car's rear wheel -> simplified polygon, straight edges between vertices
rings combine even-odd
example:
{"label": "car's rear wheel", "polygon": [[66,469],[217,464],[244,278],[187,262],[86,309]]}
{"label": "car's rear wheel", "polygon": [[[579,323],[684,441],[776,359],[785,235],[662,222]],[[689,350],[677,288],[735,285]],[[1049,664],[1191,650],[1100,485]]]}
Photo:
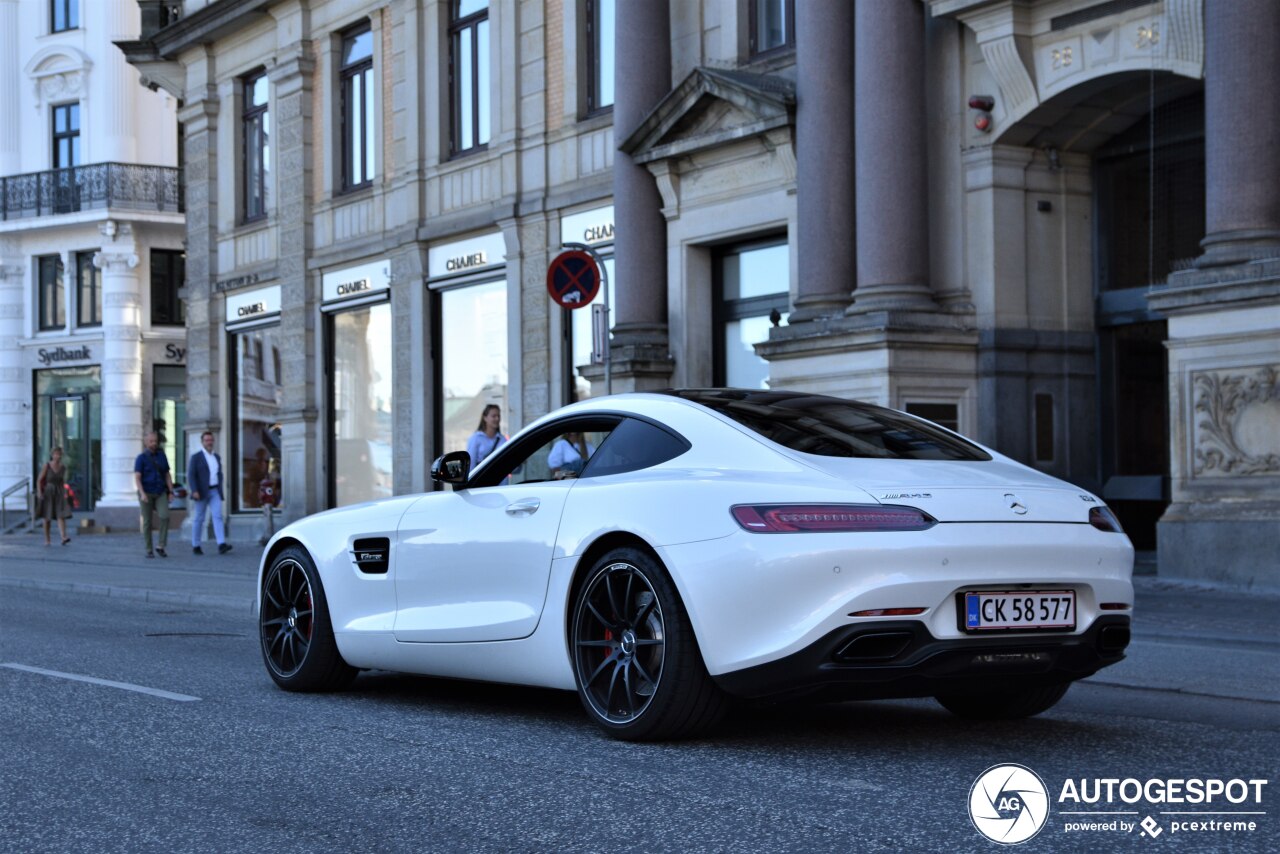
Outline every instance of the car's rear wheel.
{"label": "car's rear wheel", "polygon": [[656,740],[689,737],[709,728],[722,719],[730,700],[715,684],[705,668],[689,618],[670,578],[656,557],[638,548],[618,548],[597,560],[576,594],[570,638],[579,696],[590,718],[609,735],[623,740]]}
{"label": "car's rear wheel", "polygon": [[262,653],[269,673],[278,686],[287,690],[303,692],[335,690],[348,684],[357,673],[342,658],[336,645],[323,588],[314,564],[304,549],[293,545],[276,556],[266,574],[263,585],[259,618]]}
{"label": "car's rear wheel", "polygon": [[935,699],[950,712],[964,718],[990,720],[1004,720],[1030,717],[1046,711],[1057,703],[1067,693],[1070,683],[1020,688],[996,687],[989,691],[938,695]]}

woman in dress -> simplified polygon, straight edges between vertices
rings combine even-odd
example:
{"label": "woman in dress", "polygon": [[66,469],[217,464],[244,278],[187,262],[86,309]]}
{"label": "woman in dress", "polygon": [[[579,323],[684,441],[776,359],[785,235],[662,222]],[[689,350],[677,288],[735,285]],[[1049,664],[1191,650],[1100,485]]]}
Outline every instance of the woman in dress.
{"label": "woman in dress", "polygon": [[507,439],[500,431],[501,409],[497,404],[488,404],[484,408],[477,430],[468,440],[467,451],[470,457],[472,470],[478,466],[482,460],[486,458],[505,443]]}
{"label": "woman in dress", "polygon": [[51,521],[56,520],[63,546],[71,542],[66,531],[66,519],[72,515],[65,488],[66,480],[66,469],[63,463],[63,451],[59,446],[52,449],[50,460],[43,465],[37,480],[37,489],[40,496],[38,515],[43,521],[46,547],[51,545]]}

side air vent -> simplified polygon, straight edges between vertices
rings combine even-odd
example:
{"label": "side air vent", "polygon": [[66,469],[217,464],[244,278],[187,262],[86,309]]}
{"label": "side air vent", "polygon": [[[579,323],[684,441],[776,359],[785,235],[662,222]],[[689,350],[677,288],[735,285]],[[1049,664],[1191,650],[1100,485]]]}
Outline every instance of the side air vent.
{"label": "side air vent", "polygon": [[378,538],[363,538],[354,541],[351,554],[354,561],[362,572],[373,574],[384,574],[388,571],[389,557],[389,539],[384,537]]}

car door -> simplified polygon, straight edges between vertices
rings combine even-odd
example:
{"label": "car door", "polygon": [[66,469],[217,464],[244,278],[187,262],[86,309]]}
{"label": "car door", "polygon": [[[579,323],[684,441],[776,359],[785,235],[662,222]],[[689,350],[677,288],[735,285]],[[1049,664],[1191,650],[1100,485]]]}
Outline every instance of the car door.
{"label": "car door", "polygon": [[[541,616],[562,513],[575,478],[551,479],[546,457],[563,435],[565,425],[553,425],[502,449],[492,462],[479,471],[480,477],[454,492],[433,493],[418,501],[402,518],[398,531],[397,610],[393,633],[400,642],[477,642],[516,639],[531,635]],[[592,432],[596,448],[604,435]],[[608,425],[577,425],[582,429]]]}

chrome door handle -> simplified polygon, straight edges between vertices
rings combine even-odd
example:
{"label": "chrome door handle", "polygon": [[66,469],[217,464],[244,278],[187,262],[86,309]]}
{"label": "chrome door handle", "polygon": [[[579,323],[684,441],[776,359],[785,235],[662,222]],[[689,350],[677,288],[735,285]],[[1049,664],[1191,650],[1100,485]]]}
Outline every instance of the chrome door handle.
{"label": "chrome door handle", "polygon": [[536,498],[529,498],[520,500],[508,505],[505,509],[506,513],[511,516],[525,516],[533,514],[540,506],[540,501]]}

